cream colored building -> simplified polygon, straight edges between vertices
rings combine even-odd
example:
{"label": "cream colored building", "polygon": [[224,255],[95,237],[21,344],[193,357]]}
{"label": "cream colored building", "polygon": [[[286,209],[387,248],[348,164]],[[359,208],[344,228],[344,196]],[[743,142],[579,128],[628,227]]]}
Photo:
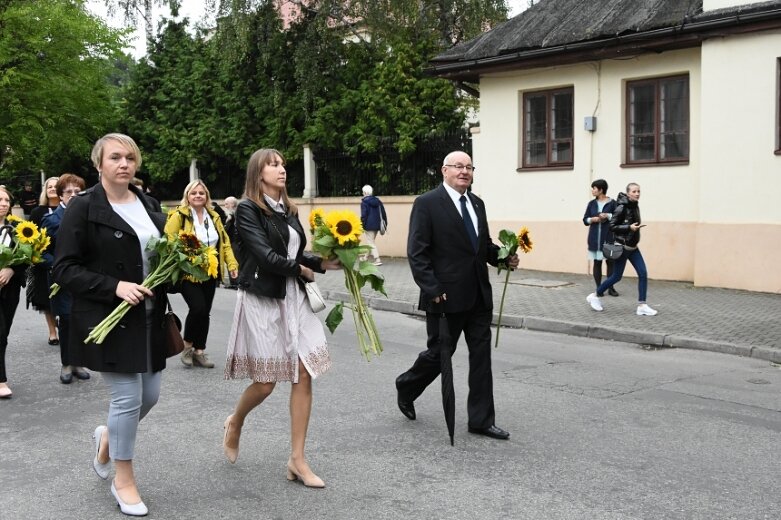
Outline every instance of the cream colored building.
{"label": "cream colored building", "polygon": [[644,223],[641,247],[652,279],[691,281],[696,285],[781,293],[781,205],[775,200],[781,192],[781,1],[752,3],[723,0],[592,0],[545,0],[477,39],[438,56],[432,63],[432,72],[442,77],[480,84],[480,125],[474,134],[475,191],[486,200],[492,232],[529,226],[535,243],[535,251],[521,260],[526,268],[587,274],[586,245],[587,228],[581,223],[593,180],[603,177],[609,184],[612,198],[630,182],[641,184],[640,205]]}

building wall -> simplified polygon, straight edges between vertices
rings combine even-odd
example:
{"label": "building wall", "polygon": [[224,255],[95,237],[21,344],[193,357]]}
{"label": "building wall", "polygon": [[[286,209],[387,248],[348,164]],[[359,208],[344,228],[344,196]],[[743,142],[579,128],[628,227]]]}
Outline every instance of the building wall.
{"label": "building wall", "polygon": [[[643,250],[654,278],[692,280],[693,246],[683,250],[684,258],[678,262],[663,262],[662,250],[682,241],[693,244],[698,208],[690,195],[697,190],[699,157],[694,147],[688,165],[659,167],[622,168],[624,149],[624,90],[626,80],[686,73],[690,74],[691,138],[699,140],[699,93],[700,89],[699,48],[658,55],[557,67],[483,77],[481,81],[481,118],[480,133],[474,136],[474,160],[478,167],[474,188],[486,201],[494,236],[504,227],[514,229],[524,225],[529,227],[536,244],[535,252],[522,259],[527,268],[567,272],[587,272],[586,245],[587,229],[581,220],[590,196],[590,183],[599,177],[607,180],[612,198],[630,182],[638,182],[642,188],[641,207],[644,221],[649,225],[643,229]],[[570,85],[574,87],[574,168],[566,170],[515,171],[521,164],[522,92]],[[592,133],[583,129],[583,119],[587,116],[597,116],[597,131]],[[677,226],[677,234],[669,233],[669,226]]]}
{"label": "building wall", "polygon": [[[778,205],[756,203],[758,192],[774,193],[779,181],[779,156],[773,155],[777,67],[773,50],[781,49],[777,35],[735,37],[706,43],[704,47],[622,59],[483,76],[481,80],[480,132],[474,135],[474,159],[477,170],[474,190],[486,200],[493,235],[503,228],[530,227],[536,250],[521,260],[526,268],[587,274],[586,245],[587,230],[581,220],[590,195],[590,182],[602,177],[610,184],[609,195],[613,197],[631,181],[641,184],[641,207],[644,224],[641,246],[651,278],[690,281],[698,285],[781,292],[781,275],[751,267],[755,262],[764,267],[781,252]],[[626,80],[688,73],[690,82],[690,162],[684,166],[623,167]],[[573,85],[574,89],[574,168],[567,170],[515,171],[520,165],[522,92]],[[597,132],[583,130],[584,116],[597,116]],[[740,249],[733,248],[727,237],[734,236]]]}
{"label": "building wall", "polygon": [[774,202],[775,194],[781,192],[781,156],[775,155],[778,88],[778,60],[781,55],[781,30],[705,41],[702,48],[703,105],[710,108],[702,112],[702,170],[699,191],[700,219],[696,247],[695,282],[700,285],[743,288],[781,293],[781,271],[777,267],[781,254],[781,205]]}

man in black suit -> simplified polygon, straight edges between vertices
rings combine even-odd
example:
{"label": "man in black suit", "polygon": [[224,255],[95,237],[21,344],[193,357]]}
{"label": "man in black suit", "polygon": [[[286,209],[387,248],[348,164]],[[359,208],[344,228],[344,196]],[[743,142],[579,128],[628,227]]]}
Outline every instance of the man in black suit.
{"label": "man in black suit", "polygon": [[[396,379],[398,405],[403,414],[412,421],[416,418],[413,402],[440,373],[439,319],[445,313],[454,351],[459,337],[464,332],[469,354],[469,369],[468,424],[469,432],[499,439],[509,439],[509,433],[494,425],[494,407],[491,364],[491,325],[493,304],[491,287],[486,263],[497,266],[499,249],[490,238],[485,208],[482,200],[467,191],[472,183],[474,170],[470,156],[462,151],[453,151],[444,159],[442,168],[443,184],[417,198],[411,212],[407,253],[413,277],[421,290],[419,308],[426,311],[427,335],[427,349],[420,354],[411,368]],[[514,255],[506,262],[512,269],[518,266],[518,256]]]}

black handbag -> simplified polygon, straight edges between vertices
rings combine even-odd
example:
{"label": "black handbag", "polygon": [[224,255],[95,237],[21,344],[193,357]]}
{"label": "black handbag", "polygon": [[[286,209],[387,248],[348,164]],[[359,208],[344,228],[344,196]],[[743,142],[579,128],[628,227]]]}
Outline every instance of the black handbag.
{"label": "black handbag", "polygon": [[624,248],[623,244],[617,243],[606,243],[602,245],[602,250],[604,258],[610,260],[616,260],[620,258],[624,252]]}

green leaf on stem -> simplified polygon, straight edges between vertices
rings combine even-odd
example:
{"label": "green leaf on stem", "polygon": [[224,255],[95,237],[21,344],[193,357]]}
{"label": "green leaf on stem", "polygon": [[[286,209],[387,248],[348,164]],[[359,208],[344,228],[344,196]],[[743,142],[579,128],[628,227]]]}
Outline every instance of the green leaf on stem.
{"label": "green leaf on stem", "polygon": [[326,325],[332,335],[343,319],[343,308],[344,304],[342,302],[338,302],[334,307],[327,316],[325,320]]}

